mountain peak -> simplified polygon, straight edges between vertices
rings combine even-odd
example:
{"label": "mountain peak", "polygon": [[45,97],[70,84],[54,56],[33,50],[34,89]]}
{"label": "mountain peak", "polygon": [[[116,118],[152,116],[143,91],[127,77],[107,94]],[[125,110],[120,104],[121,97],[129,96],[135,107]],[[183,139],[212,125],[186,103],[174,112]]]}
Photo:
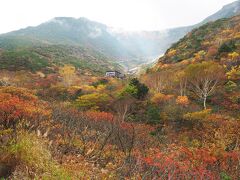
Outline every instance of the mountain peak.
{"label": "mountain peak", "polygon": [[240,14],[240,0],[236,0],[238,1],[235,1],[222,7],[223,8],[214,14],[208,17],[199,24],[204,24],[208,22],[214,21],[222,18],[229,18]]}

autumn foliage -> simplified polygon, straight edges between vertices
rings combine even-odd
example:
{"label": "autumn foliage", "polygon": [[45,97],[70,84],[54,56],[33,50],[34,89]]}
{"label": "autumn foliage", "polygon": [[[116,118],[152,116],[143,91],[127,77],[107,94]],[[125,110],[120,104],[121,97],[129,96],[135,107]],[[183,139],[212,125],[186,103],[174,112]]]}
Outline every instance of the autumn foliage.
{"label": "autumn foliage", "polygon": [[47,116],[49,115],[49,111],[44,108],[45,104],[40,102],[37,98],[36,96],[35,96],[25,89],[20,89],[8,87],[9,88],[1,88],[0,91],[0,114],[1,124],[2,124],[4,128],[16,128],[17,123],[24,120],[32,121],[33,120],[39,118],[39,116]]}
{"label": "autumn foliage", "polygon": [[154,67],[149,69],[138,77],[122,79],[92,76],[87,69],[83,71],[77,66],[62,64],[44,70],[13,72],[5,71],[1,73],[0,84],[0,178],[11,179],[144,179],[183,180],[188,179],[205,180],[238,180],[240,176],[240,111],[240,98],[239,27],[239,15],[230,19],[226,19],[207,24],[200,28],[194,30],[170,48]]}

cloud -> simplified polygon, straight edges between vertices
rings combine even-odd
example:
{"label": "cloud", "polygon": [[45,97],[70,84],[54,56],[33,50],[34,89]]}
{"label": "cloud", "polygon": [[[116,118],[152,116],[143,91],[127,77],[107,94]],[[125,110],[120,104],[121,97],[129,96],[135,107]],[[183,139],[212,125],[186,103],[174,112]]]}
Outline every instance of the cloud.
{"label": "cloud", "polygon": [[[100,0],[63,0],[59,1],[55,0],[43,0],[39,1],[27,0],[4,0],[1,1],[0,22],[1,22],[0,29],[0,33],[11,31],[30,26],[35,26],[54,17],[76,17],[74,18],[85,17],[97,21],[112,27],[116,27],[134,31],[137,30],[158,30],[181,26],[196,24],[208,16],[220,9],[224,5],[236,0],[165,0]],[[11,9],[11,13],[9,13],[9,9]]]}
{"label": "cloud", "polygon": [[93,28],[91,34],[90,32],[88,36],[93,39],[94,39],[102,35],[102,30],[99,28],[95,28],[94,30]]}

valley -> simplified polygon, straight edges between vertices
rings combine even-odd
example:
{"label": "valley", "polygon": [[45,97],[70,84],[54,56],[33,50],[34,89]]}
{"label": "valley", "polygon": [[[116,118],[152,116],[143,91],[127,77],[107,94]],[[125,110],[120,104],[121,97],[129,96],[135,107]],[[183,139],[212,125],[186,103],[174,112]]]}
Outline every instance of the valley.
{"label": "valley", "polygon": [[157,31],[120,31],[101,23],[84,18],[56,17],[39,25],[25,28],[0,35],[0,179],[46,179],[53,180],[98,179],[121,179],[204,180],[238,180],[240,176],[240,32],[240,0],[226,5],[221,9],[195,25]]}

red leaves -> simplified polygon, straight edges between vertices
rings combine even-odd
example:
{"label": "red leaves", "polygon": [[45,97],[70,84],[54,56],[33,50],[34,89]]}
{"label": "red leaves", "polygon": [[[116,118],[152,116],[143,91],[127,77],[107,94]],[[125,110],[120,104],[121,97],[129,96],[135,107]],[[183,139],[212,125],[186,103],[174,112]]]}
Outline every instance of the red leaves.
{"label": "red leaves", "polygon": [[209,150],[205,149],[197,149],[195,153],[195,159],[198,161],[202,161],[202,163],[208,165],[212,165],[217,161],[216,157],[213,156]]}
{"label": "red leaves", "polygon": [[147,172],[151,174],[150,178],[154,178],[167,177],[173,179],[209,179],[213,180],[216,179],[220,179],[220,172],[231,172],[234,178],[238,176],[237,171],[239,164],[240,154],[236,151],[229,152],[223,151],[221,156],[216,156],[212,154],[213,150],[209,149],[202,148],[194,149],[189,149],[185,147],[178,147],[175,145],[173,145],[161,152],[159,149],[150,149],[148,152],[146,157],[140,158],[142,162],[140,168],[143,172]]}
{"label": "red leaves", "polygon": [[120,124],[120,127],[125,130],[129,130],[133,128],[133,124],[124,122]]}
{"label": "red leaves", "polygon": [[[157,177],[161,177],[166,176],[170,178],[177,179],[187,179],[191,178],[204,179],[215,179],[220,175],[212,169],[216,165],[217,161],[217,157],[212,155],[210,150],[206,149],[189,149],[185,147],[178,147],[180,148],[175,147],[174,149],[168,149],[164,152],[162,152],[158,149],[151,149],[148,153],[147,157],[142,158],[143,163],[144,171],[151,171],[152,174],[157,174],[156,178]],[[237,157],[237,154],[231,154],[235,157]]]}
{"label": "red leaves", "polygon": [[20,121],[24,119],[30,120],[34,120],[34,117],[41,115],[42,116],[49,114],[49,113],[50,112],[45,110],[45,104],[41,103],[39,102],[41,101],[37,101],[37,97],[33,95],[28,93],[28,90],[24,91],[24,89],[19,89],[9,87],[1,89],[0,94],[0,125],[1,125],[5,128],[9,128],[16,127],[14,126]]}
{"label": "red leaves", "polygon": [[113,114],[106,112],[91,111],[87,111],[85,114],[88,119],[95,121],[105,121],[112,122],[113,120]]}
{"label": "red leaves", "polygon": [[154,163],[152,162],[154,162],[152,158],[148,157],[147,157],[143,159],[144,162],[149,165],[154,165]]}
{"label": "red leaves", "polygon": [[16,120],[21,118],[25,112],[24,111],[24,102],[20,100],[17,96],[12,96],[11,94],[5,93],[1,93],[0,96],[0,118],[3,124],[8,127],[11,123],[11,121],[16,121]]}
{"label": "red leaves", "polygon": [[58,80],[58,78],[57,74],[51,74],[46,77],[39,79],[39,77],[35,83],[35,86],[39,88],[50,88],[51,86],[56,84]]}

